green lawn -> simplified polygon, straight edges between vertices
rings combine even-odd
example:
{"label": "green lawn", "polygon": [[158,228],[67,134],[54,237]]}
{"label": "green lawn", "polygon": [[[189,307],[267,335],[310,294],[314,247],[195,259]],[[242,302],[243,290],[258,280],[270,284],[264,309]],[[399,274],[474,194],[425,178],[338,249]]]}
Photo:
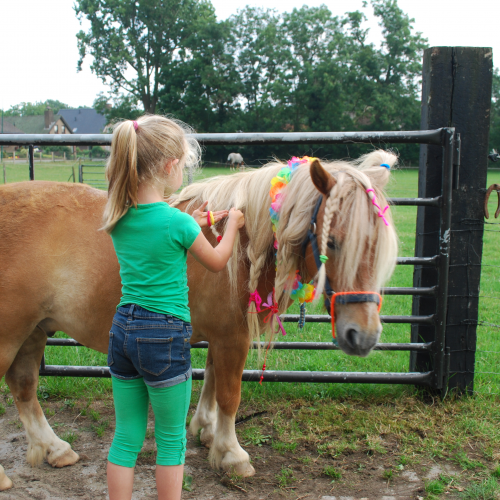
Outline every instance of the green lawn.
{"label": "green lawn", "polygon": [[[290,351],[276,350],[270,352],[267,362],[268,370],[310,370],[406,372],[409,366],[409,353],[373,351],[368,358],[350,357],[339,351]],[[399,395],[414,391],[411,387],[383,385],[359,384],[305,384],[265,383],[261,386],[255,383],[243,383],[243,398],[277,396],[310,397],[311,393],[332,396],[347,394],[373,395],[380,394]],[[488,230],[485,234],[481,288],[480,319],[487,323],[500,324],[500,313],[497,306],[500,295],[500,274],[495,266],[500,266],[499,243],[499,233]],[[497,328],[489,326],[479,326],[478,331],[475,389],[482,393],[500,393],[499,379],[497,375],[479,373],[494,371],[500,357],[500,341]],[[106,365],[105,356],[85,348],[72,348],[48,347],[46,351],[47,364]],[[400,240],[399,256],[410,256],[414,254],[416,207],[393,207],[393,214]],[[40,381],[47,393],[70,397],[85,393],[89,386],[89,379],[46,377]],[[283,340],[290,341],[317,341],[328,342],[331,337],[329,324],[307,324],[303,330],[299,330],[297,325],[288,323],[286,327],[287,335]],[[417,170],[412,170],[394,171],[392,181],[389,187],[389,195],[396,197],[413,197],[417,195]],[[384,298],[383,315],[411,315],[411,296],[388,296]],[[59,180],[66,181],[71,173],[71,164],[65,165],[35,165],[36,179]],[[410,342],[410,325],[385,324],[381,342]],[[413,266],[398,266],[388,286],[412,286]],[[7,166],[7,182],[27,179],[27,165]],[[229,168],[208,168],[196,172],[195,179],[216,175],[229,174]],[[195,349],[193,353],[193,368],[203,368],[207,350]],[[109,380],[94,380],[91,385],[93,394],[109,390]],[[260,369],[262,363],[255,352],[250,352],[246,369]],[[490,172],[488,185],[494,182],[500,183],[500,171]],[[490,205],[490,214],[495,212],[496,202],[492,195]],[[288,312],[298,313],[298,306],[292,306]],[[309,308],[309,313],[322,311]],[[194,387],[201,387],[198,381]],[[487,226],[494,230],[497,226]]]}

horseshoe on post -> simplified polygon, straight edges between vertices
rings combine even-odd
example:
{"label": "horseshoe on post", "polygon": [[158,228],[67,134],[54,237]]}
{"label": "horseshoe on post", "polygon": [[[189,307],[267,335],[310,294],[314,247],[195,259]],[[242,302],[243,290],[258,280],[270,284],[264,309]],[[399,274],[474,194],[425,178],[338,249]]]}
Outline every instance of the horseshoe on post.
{"label": "horseshoe on post", "polygon": [[500,185],[498,184],[492,184],[488,189],[485,196],[484,205],[484,215],[487,220],[489,217],[489,212],[487,207],[490,195],[492,191],[496,191],[498,196],[498,204],[497,209],[494,216],[497,219],[500,214]]}

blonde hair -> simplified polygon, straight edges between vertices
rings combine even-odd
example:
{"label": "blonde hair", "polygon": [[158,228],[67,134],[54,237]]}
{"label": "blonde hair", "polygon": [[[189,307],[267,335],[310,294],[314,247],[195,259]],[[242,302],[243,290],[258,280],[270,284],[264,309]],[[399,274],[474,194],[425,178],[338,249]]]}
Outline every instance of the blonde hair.
{"label": "blonde hair", "polygon": [[[340,252],[337,270],[339,286],[345,291],[351,290],[367,248],[373,248],[374,258],[371,278],[378,289],[391,275],[396,262],[398,242],[389,211],[385,215],[390,224],[388,228],[378,216],[365,190],[371,187],[375,189],[378,203],[383,207],[387,204],[382,190],[390,177],[389,170],[379,165],[386,163],[392,166],[398,161],[394,154],[379,150],[366,155],[355,162],[336,162],[322,163],[324,169],[337,179],[327,201],[323,222],[323,234],[317,236],[322,253],[326,253],[326,246],[333,216],[337,215],[336,223],[345,226],[346,234]],[[227,209],[233,206],[245,212],[245,229],[249,240],[246,249],[236,240],[228,268],[232,294],[236,292],[238,262],[240,258],[248,258],[250,264],[248,286],[249,294],[257,289],[261,274],[270,266],[274,267],[274,242],[269,213],[271,200],[269,195],[270,181],[285,164],[274,162],[254,171],[212,178],[185,187],[173,203],[174,207],[188,200],[185,210],[206,200],[213,211]],[[280,221],[277,234],[279,245],[274,286],[281,314],[286,309],[291,290],[290,283],[297,269],[303,274],[301,255],[301,248],[310,224],[311,216],[320,194],[312,182],[309,166],[297,168],[285,190],[285,195],[280,211]],[[258,338],[263,329],[256,314],[247,314],[247,322],[252,338]],[[255,313],[255,302],[249,305],[249,313]],[[324,281],[326,272],[324,268],[318,275]],[[342,198],[342,210],[339,211],[339,199]]]}
{"label": "blonde hair", "polygon": [[110,234],[119,220],[127,211],[130,206],[137,206],[137,197],[139,182],[151,182],[168,185],[168,177],[163,167],[167,161],[178,159],[178,164],[174,166],[172,174],[177,173],[178,169],[197,167],[202,152],[196,140],[188,136],[193,130],[182,122],[174,119],[156,115],[143,115],[135,121],[128,120],[117,123],[114,127],[111,148],[111,153],[106,166],[106,177],[109,182],[108,199],[104,212],[104,224],[102,229]]}

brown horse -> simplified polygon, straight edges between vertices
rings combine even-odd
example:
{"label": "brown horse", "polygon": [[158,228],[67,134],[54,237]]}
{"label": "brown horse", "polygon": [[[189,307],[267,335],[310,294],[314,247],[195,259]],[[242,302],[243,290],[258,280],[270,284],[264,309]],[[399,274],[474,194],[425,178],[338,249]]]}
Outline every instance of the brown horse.
{"label": "brown horse", "polygon": [[[187,187],[173,203],[182,210],[192,210],[208,199],[211,211],[236,206],[245,212],[246,226],[241,230],[228,268],[216,276],[188,256],[188,273],[193,330],[192,342],[209,341],[205,382],[197,410],[190,427],[193,433],[202,428],[201,441],[209,447],[212,464],[245,476],[255,474],[248,455],[237,442],[234,423],[240,400],[241,377],[251,340],[263,331],[263,314],[249,314],[249,294],[257,289],[263,298],[274,288],[282,311],[289,305],[289,281],[298,268],[306,281],[318,274],[310,244],[302,255],[301,246],[309,228],[311,215],[321,193],[323,197],[318,214],[316,231],[320,248],[329,258],[326,267],[327,278],[335,290],[377,290],[392,271],[397,255],[396,236],[388,214],[389,227],[385,226],[370,201],[365,189],[373,188],[381,205],[386,204],[382,191],[390,174],[380,163],[395,164],[396,157],[377,150],[354,164],[338,162],[323,166],[316,160],[309,166],[300,166],[286,188],[277,235],[279,246],[276,271],[272,229],[269,218],[269,182],[284,165],[273,164],[258,170],[210,180]],[[54,468],[74,464],[79,458],[69,445],[57,437],[46,420],[37,399],[38,372],[47,338],[57,331],[63,331],[86,346],[104,353],[108,346],[108,333],[121,289],[118,264],[110,237],[100,229],[106,193],[84,185],[37,181],[0,186],[0,377],[4,376],[13,396],[27,434],[28,444],[27,460],[34,465],[46,459]],[[356,303],[335,307],[338,343],[347,354],[366,356],[378,340],[381,330],[376,303]],[[0,465],[0,491],[13,485]],[[207,229],[204,234],[216,245],[215,236]]]}

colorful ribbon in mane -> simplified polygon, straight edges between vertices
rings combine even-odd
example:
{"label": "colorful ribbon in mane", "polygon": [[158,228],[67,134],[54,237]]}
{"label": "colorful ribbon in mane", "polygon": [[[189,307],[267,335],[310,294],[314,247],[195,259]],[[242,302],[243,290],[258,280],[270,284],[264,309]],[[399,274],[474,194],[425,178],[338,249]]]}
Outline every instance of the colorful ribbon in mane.
{"label": "colorful ribbon in mane", "polygon": [[372,203],[378,210],[378,215],[384,222],[386,226],[389,226],[389,224],[386,218],[385,219],[385,214],[389,207],[387,204],[382,211],[381,207],[378,204],[376,200],[376,194],[374,190],[370,188],[371,189],[366,189],[366,191]]}
{"label": "colorful ribbon in mane", "polygon": [[[273,287],[273,291],[268,295],[266,303],[262,303],[262,298],[257,290],[250,295],[249,302],[249,307],[253,301],[256,306],[256,310],[255,314],[269,310],[269,312],[264,319],[264,323],[270,322],[270,326],[273,333],[274,333],[274,321],[276,320],[281,331],[282,335],[286,335],[286,332],[279,317],[279,308],[275,296],[275,291]],[[266,365],[267,355],[272,341],[269,341],[266,351],[262,368],[262,373],[260,377],[259,384],[261,385],[264,378],[264,372],[266,369]],[[265,308],[261,308],[261,303],[264,307]]]}

